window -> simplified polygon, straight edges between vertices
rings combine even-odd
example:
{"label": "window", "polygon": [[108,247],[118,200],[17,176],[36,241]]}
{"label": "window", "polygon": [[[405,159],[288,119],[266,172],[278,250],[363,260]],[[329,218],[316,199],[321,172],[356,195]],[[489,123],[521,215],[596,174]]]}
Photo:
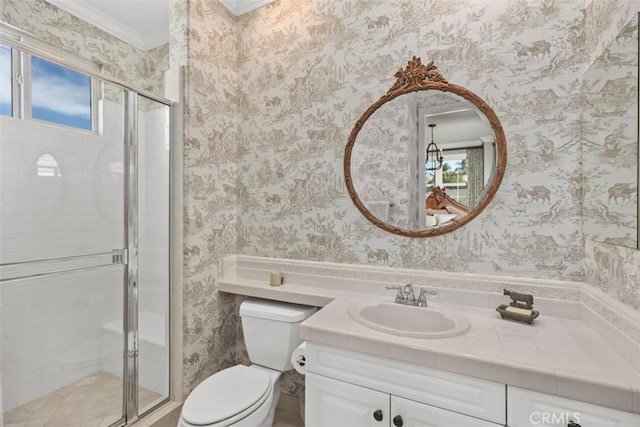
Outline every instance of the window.
{"label": "window", "polygon": [[31,56],[31,92],[32,96],[31,105],[32,109],[31,116],[37,119],[92,131],[91,108],[91,80],[88,76],[35,56]]}
{"label": "window", "polygon": [[[96,115],[94,111],[94,84],[89,76],[34,55],[16,51],[4,46],[0,45],[0,115],[12,116],[17,118],[38,120],[89,131],[93,131]],[[20,83],[14,86],[14,82]]]}
{"label": "window", "polygon": [[11,50],[7,47],[0,45],[0,115],[12,116],[12,54]]}

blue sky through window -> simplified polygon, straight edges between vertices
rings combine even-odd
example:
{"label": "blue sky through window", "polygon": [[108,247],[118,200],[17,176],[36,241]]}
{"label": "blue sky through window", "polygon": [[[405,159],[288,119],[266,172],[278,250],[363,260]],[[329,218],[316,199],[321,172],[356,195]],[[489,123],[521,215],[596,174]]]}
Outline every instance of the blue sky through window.
{"label": "blue sky through window", "polygon": [[4,46],[0,46],[0,115],[12,116],[12,81],[11,58],[11,50]]}
{"label": "blue sky through window", "polygon": [[92,130],[91,109],[91,81],[89,77],[83,74],[40,58],[33,56],[31,62],[32,84],[32,118],[88,130]]}

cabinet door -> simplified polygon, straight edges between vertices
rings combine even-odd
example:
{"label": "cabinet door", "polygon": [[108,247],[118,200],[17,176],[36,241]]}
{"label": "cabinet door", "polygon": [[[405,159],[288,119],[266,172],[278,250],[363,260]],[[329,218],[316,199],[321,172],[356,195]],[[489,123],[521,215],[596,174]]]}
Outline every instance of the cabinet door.
{"label": "cabinet door", "polygon": [[508,425],[512,427],[535,427],[539,426],[562,427],[569,425],[571,421],[585,427],[625,427],[640,426],[640,415],[620,411],[587,403],[508,386]]}
{"label": "cabinet door", "polygon": [[396,397],[391,395],[391,425],[399,427],[499,427],[496,424],[424,404]]}
{"label": "cabinet door", "polygon": [[306,400],[305,423],[306,427],[388,427],[390,423],[389,413],[390,405],[389,394],[383,393],[347,383],[308,373],[306,379],[305,396]]}

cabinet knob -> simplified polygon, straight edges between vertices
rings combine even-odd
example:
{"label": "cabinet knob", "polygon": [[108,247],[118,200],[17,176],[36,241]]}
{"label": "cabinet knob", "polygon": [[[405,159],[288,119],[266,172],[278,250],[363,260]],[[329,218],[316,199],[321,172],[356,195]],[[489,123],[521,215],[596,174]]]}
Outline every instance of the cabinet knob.
{"label": "cabinet knob", "polygon": [[377,421],[382,421],[383,419],[383,414],[381,410],[376,410],[373,414],[374,419]]}
{"label": "cabinet knob", "polygon": [[403,425],[403,421],[401,416],[399,415],[398,415],[393,418],[393,422],[394,426],[398,427],[402,427]]}
{"label": "cabinet knob", "polygon": [[575,421],[570,421],[568,425],[566,426],[569,427],[581,427],[581,425],[577,423],[573,422]]}

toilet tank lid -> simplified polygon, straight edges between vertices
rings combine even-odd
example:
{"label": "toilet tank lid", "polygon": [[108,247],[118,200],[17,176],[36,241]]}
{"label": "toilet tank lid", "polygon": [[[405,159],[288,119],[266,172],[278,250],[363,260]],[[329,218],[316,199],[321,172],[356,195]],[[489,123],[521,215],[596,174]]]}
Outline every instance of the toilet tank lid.
{"label": "toilet tank lid", "polygon": [[277,301],[249,298],[242,303],[239,312],[241,317],[252,317],[292,323],[301,321],[306,319],[316,312],[318,308],[314,307]]}

